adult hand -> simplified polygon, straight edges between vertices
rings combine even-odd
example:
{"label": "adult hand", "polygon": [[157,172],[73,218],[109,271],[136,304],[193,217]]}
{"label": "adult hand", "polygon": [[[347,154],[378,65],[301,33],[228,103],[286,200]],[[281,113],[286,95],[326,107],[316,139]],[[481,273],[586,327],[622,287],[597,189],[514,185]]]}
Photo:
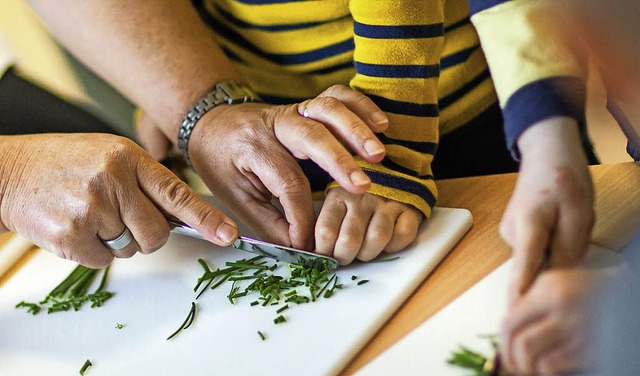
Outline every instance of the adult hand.
{"label": "adult hand", "polygon": [[567,118],[553,118],[541,122],[531,127],[520,136],[518,143],[522,157],[519,177],[514,192],[503,217],[500,227],[501,235],[513,249],[514,265],[513,280],[510,287],[510,302],[514,301],[524,294],[535,278],[547,256],[550,267],[564,267],[576,265],[584,256],[586,252],[594,219],[593,202],[593,188],[577,125],[574,120]]}
{"label": "adult hand", "polygon": [[[331,87],[317,97],[300,104],[280,106],[252,103],[216,107],[203,117],[193,131],[189,146],[190,158],[196,171],[215,195],[222,199],[235,214],[263,238],[272,242],[311,250],[313,246],[313,232],[315,217],[309,183],[295,159],[311,159],[330,174],[345,190],[355,194],[364,193],[370,185],[370,180],[362,171],[351,154],[342,143],[369,162],[378,163],[384,156],[384,147],[374,134],[388,128],[388,119],[368,97],[344,86],[337,85]],[[271,203],[272,195],[280,200],[284,214]]]}
{"label": "adult hand", "polygon": [[348,192],[340,187],[335,187],[328,192],[316,224],[315,233],[317,253],[336,258],[342,265],[349,264],[356,258],[362,261],[370,261],[382,252],[391,253],[397,252],[408,246],[415,238],[424,215],[412,206],[371,194],[357,195]]}
{"label": "adult hand", "polygon": [[[204,201],[184,183],[130,140],[117,136],[102,134],[52,134],[6,137],[0,138],[2,187],[0,185],[0,216],[3,226],[28,238],[38,245],[63,258],[73,260],[90,267],[99,268],[108,265],[114,257],[128,258],[137,252],[150,253],[161,247],[169,237],[169,225],[164,215],[176,217],[195,228],[208,240],[219,245],[228,245],[238,236],[237,225],[224,214]],[[118,237],[126,227],[131,231],[135,239],[122,250],[112,251],[100,241]]]}
{"label": "adult hand", "polygon": [[563,374],[583,370],[590,366],[589,361],[593,359],[593,348],[588,345],[594,342],[589,340],[590,326],[589,316],[591,300],[597,291],[597,284],[594,277],[588,271],[576,269],[552,269],[544,272],[537,278],[528,292],[513,306],[503,323],[500,344],[501,357],[509,374],[537,375],[541,374],[548,375]]}

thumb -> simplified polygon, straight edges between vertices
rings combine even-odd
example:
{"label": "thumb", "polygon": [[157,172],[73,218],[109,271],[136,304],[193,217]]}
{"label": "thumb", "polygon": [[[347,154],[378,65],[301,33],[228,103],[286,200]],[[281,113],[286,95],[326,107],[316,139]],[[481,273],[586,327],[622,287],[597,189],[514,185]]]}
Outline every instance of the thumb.
{"label": "thumb", "polygon": [[208,203],[184,182],[178,178],[165,167],[149,158],[140,158],[137,170],[138,181],[143,192],[160,208],[166,213],[179,219],[196,230],[208,240],[218,245],[226,246],[232,243],[238,236],[238,226],[234,221],[217,208]]}

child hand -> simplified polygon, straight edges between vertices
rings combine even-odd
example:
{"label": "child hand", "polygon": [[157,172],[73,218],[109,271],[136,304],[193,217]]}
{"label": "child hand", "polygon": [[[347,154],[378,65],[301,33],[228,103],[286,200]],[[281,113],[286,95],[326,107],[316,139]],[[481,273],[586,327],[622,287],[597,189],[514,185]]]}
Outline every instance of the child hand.
{"label": "child hand", "polygon": [[515,302],[504,321],[501,336],[501,352],[506,368],[514,374],[554,374],[578,371],[590,366],[589,360],[593,358],[592,349],[589,345],[589,307],[601,281],[588,271],[577,269],[558,269],[545,270],[535,281],[527,293]]}
{"label": "child hand", "polygon": [[323,255],[334,257],[343,265],[351,263],[356,258],[362,261],[372,260],[382,252],[391,253],[397,252],[405,248],[415,239],[419,227],[423,219],[423,214],[412,206],[367,193],[360,195],[350,193],[340,187],[329,190],[318,218],[315,229],[316,252]]}

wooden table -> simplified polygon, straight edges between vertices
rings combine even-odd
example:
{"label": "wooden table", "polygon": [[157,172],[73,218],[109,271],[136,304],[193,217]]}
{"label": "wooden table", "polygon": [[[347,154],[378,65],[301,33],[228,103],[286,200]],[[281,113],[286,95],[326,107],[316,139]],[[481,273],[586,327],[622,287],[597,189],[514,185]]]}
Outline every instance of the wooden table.
{"label": "wooden table", "polygon": [[[474,226],[461,241],[357,356],[344,371],[344,375],[352,374],[422,323],[504,262],[510,257],[510,250],[499,236],[498,225],[516,181],[517,174],[507,174],[481,177],[438,181],[440,196],[439,205],[445,207],[457,207],[470,209],[474,218]],[[619,249],[629,241],[635,228],[640,224],[640,179],[640,164],[631,163],[591,166],[596,196],[596,219],[592,242],[609,249]],[[0,248],[7,238],[4,234],[0,239]],[[0,286],[10,276],[0,277]]]}

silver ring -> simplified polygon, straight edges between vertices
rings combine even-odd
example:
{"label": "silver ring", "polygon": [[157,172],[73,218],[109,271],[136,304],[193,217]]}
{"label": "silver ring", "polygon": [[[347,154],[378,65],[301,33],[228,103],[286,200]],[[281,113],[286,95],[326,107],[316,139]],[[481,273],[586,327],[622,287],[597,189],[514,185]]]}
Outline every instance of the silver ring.
{"label": "silver ring", "polygon": [[123,249],[129,245],[134,239],[132,234],[128,227],[125,227],[124,231],[117,237],[113,239],[109,240],[102,240],[103,244],[108,248],[112,250],[119,250]]}

